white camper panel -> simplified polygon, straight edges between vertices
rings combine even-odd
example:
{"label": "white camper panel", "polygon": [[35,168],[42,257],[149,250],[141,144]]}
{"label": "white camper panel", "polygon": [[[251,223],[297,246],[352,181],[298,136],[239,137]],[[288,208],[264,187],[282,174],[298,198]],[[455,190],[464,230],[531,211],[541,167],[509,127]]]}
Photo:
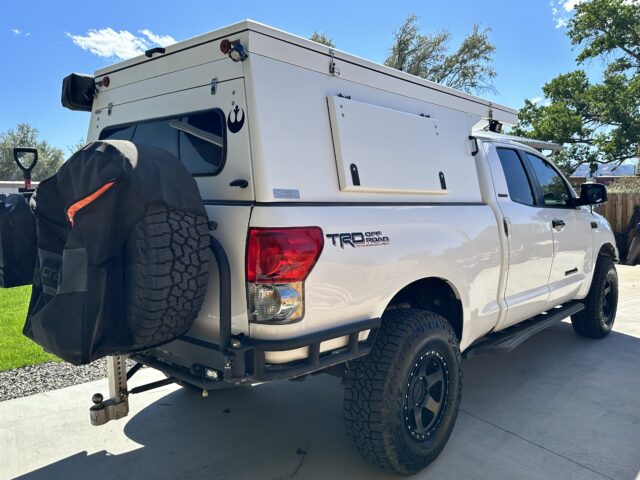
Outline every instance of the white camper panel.
{"label": "white camper panel", "polygon": [[[469,134],[466,115],[462,112],[439,107],[431,108],[430,112],[438,112],[436,118],[432,115],[408,113],[336,96],[331,96],[327,98],[341,190],[348,191],[449,195],[448,182],[454,182],[456,190],[468,193],[474,191],[477,181],[473,159],[466,145]],[[455,175],[454,170],[463,168],[467,173],[463,176]]]}

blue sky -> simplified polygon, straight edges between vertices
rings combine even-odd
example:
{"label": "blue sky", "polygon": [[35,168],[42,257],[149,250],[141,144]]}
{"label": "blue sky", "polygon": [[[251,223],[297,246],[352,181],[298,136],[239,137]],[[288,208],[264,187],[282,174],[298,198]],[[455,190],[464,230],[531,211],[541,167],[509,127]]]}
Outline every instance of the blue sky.
{"label": "blue sky", "polygon": [[486,97],[518,109],[526,98],[540,97],[542,85],[558,74],[575,69],[575,54],[565,34],[565,24],[577,0],[496,0],[485,2],[475,0],[366,2],[324,0],[320,2],[286,1],[155,1],[111,0],[87,3],[66,1],[47,2],[23,0],[6,4],[0,17],[0,56],[4,64],[0,78],[0,131],[5,131],[21,122],[27,122],[38,128],[43,138],[64,149],[86,135],[89,114],[64,110],[60,104],[60,88],[63,77],[72,72],[91,73],[97,69],[118,61],[118,57],[104,58],[96,53],[127,55],[130,51],[170,40],[167,36],[179,41],[246,18],[250,18],[302,36],[309,36],[316,28],[333,37],[339,49],[379,62],[385,60],[394,31],[410,13],[418,14],[420,27],[425,31],[450,30],[453,38],[452,46],[457,45],[477,22],[491,29],[490,39],[497,47],[494,64],[498,75],[495,80],[496,94]]}

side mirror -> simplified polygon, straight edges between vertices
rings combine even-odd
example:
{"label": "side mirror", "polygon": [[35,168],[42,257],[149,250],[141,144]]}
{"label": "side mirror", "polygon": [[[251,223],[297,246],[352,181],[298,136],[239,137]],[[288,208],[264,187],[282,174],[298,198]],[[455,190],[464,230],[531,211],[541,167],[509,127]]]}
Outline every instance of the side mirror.
{"label": "side mirror", "polygon": [[608,198],[606,187],[604,185],[596,183],[585,183],[581,185],[580,197],[576,202],[576,206],[584,205],[588,205],[601,204],[606,202]]}

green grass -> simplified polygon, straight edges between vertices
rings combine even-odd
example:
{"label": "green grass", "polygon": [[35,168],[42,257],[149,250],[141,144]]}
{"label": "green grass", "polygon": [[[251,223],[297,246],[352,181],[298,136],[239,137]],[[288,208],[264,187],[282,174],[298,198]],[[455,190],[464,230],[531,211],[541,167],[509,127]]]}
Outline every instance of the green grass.
{"label": "green grass", "polygon": [[40,347],[22,334],[22,330],[25,320],[31,292],[31,286],[6,289],[0,289],[0,371],[51,361],[60,361],[56,356],[47,353]]}

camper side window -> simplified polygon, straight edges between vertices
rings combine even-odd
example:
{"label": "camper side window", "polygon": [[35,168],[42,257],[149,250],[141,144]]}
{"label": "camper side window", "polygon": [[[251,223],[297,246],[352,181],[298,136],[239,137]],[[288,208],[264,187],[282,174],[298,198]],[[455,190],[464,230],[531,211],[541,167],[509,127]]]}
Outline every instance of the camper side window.
{"label": "camper side window", "polygon": [[148,120],[130,124],[114,126],[103,129],[100,135],[101,140],[111,139],[128,140],[138,144],[145,144],[166,150],[179,159],[191,174],[196,176],[217,175],[224,166],[226,154],[226,127],[224,113],[219,109],[202,111],[175,117],[169,117]]}

